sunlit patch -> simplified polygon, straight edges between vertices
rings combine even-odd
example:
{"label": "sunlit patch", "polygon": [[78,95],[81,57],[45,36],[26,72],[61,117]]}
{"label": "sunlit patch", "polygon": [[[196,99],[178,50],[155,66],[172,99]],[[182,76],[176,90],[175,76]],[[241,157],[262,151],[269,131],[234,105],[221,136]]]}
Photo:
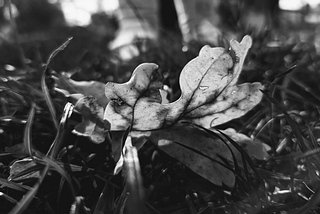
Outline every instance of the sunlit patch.
{"label": "sunlit patch", "polygon": [[8,64],[7,63],[4,67],[6,71],[14,71],[17,69],[13,66]]}
{"label": "sunlit patch", "polygon": [[[106,0],[102,1],[98,0],[62,0],[60,4],[66,20],[69,25],[73,25],[84,26],[90,24],[91,20],[91,15],[98,12],[108,12],[113,11],[117,9],[119,4],[117,0]],[[51,0],[51,2],[55,3],[55,0]]]}
{"label": "sunlit patch", "polygon": [[313,8],[317,7],[320,3],[320,0],[280,0],[279,3],[279,8],[283,10],[287,10],[294,11],[300,10],[307,5],[308,5],[312,8]]}

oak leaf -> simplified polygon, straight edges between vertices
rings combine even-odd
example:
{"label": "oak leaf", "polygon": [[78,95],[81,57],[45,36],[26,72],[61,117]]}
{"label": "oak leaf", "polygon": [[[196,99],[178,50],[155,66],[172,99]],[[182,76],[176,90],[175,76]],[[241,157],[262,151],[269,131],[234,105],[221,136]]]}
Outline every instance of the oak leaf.
{"label": "oak leaf", "polygon": [[135,131],[131,132],[131,136],[135,141],[140,142],[144,140],[140,138],[146,138],[154,143],[163,151],[172,157],[178,160],[196,173],[217,185],[222,185],[222,183],[230,187],[234,185],[235,179],[233,172],[225,167],[224,159],[230,163],[230,167],[232,168],[233,159],[230,151],[227,145],[218,138],[214,138],[209,134],[189,124],[182,124],[178,123],[171,127],[152,131]]}
{"label": "oak leaf", "polygon": [[151,63],[146,63],[142,64],[135,69],[129,81],[123,84],[111,83],[106,83],[105,94],[110,101],[105,109],[104,119],[111,123],[111,130],[124,130],[131,125],[133,130],[150,130],[163,128],[171,126],[181,120],[187,120],[203,127],[208,128],[219,125],[244,115],[261,101],[262,93],[258,90],[262,87],[260,83],[244,83],[240,85],[236,84],[243,66],[244,61],[248,51],[252,44],[252,39],[246,35],[240,43],[234,40],[230,42],[231,50],[226,50],[223,48],[212,48],[208,46],[204,46],[200,51],[199,56],[189,62],[182,71],[180,76],[181,96],[177,101],[167,104],[162,104],[159,90],[162,86],[161,75],[158,70],[158,65]]}
{"label": "oak leaf", "polygon": [[[104,120],[110,122],[110,131],[123,131],[131,127],[131,135],[133,139],[147,138],[157,145],[161,149],[187,166],[195,172],[217,185],[225,184],[231,187],[235,181],[235,177],[231,169],[233,159],[229,147],[219,139],[214,138],[190,123],[205,128],[210,128],[240,117],[244,115],[260,102],[263,94],[258,90],[262,87],[260,83],[250,83],[236,84],[243,66],[245,58],[252,43],[250,36],[245,36],[240,43],[235,40],[230,41],[231,49],[204,47],[200,50],[199,56],[189,62],[182,71],[180,77],[181,96],[177,101],[163,105],[159,90],[162,86],[162,79],[156,64],[150,63],[143,63],[135,69],[129,81],[122,84],[107,82],[105,89],[105,95],[110,101],[105,109]],[[225,161],[230,162],[230,165],[226,165]]]}

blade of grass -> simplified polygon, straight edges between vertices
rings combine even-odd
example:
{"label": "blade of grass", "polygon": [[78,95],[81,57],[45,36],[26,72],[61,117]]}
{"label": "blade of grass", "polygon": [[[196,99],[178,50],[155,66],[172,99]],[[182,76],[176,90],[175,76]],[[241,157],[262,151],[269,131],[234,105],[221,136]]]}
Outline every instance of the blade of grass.
{"label": "blade of grass", "polygon": [[[129,195],[126,205],[125,210],[126,213],[143,213],[144,207],[144,191],[142,183],[142,179],[139,160],[138,155],[137,148],[135,147],[130,146],[126,146],[126,153],[124,157],[124,167],[126,178],[126,188],[128,189]],[[127,141],[132,141],[131,140],[131,136],[127,136]],[[128,144],[126,141],[126,145],[129,145]]]}
{"label": "blade of grass", "polygon": [[254,193],[253,196],[255,197],[250,197],[250,200],[252,207],[259,206],[258,209],[261,209],[261,205],[262,205],[260,202],[257,191],[254,187],[251,182],[251,180],[249,177],[249,172],[246,164],[248,163],[251,169],[253,170],[257,177],[260,181],[262,183],[264,182],[262,178],[256,169],[251,159],[247,153],[242,149],[240,145],[239,145],[227,135],[220,131],[221,130],[215,130],[217,131],[225,138],[240,152],[243,164],[246,177],[248,186],[246,187]]}
{"label": "blade of grass", "polygon": [[[206,129],[200,126],[194,124],[194,126],[198,128],[203,130],[214,138],[219,138],[228,148],[232,156],[233,161],[234,165],[234,169],[236,173],[237,172],[238,175],[241,175],[241,170],[238,164],[237,160],[233,151],[230,146],[225,140],[224,138],[219,135],[219,134],[212,131],[208,129]],[[236,181],[239,181],[244,180],[246,179],[242,178],[239,180],[239,178],[237,175],[236,178],[235,187],[239,183]],[[231,191],[232,191],[232,194],[234,194],[236,189],[237,188],[233,188]],[[222,161],[224,158],[222,156],[218,155],[218,156]],[[243,186],[246,186],[246,184],[243,184]],[[227,161],[224,162],[227,163]]]}
{"label": "blade of grass", "polygon": [[118,174],[121,170],[123,166],[124,154],[125,156],[124,152],[126,148],[125,147],[126,144],[125,144],[131,129],[131,126],[129,126],[123,134],[121,138],[120,153],[120,157],[114,169],[114,174]]}
{"label": "blade of grass", "polygon": [[112,207],[110,206],[114,205],[109,202],[114,201],[113,196],[112,198],[113,189],[108,182],[106,182],[104,187],[101,193],[97,203],[94,209],[93,214],[97,214],[112,213]]}
{"label": "blade of grass", "polygon": [[291,162],[290,167],[291,165],[290,170],[290,188],[292,195],[294,201],[297,201],[297,195],[296,193],[294,180],[295,164],[296,162],[292,156],[291,155],[290,162]]}
{"label": "blade of grass", "polygon": [[[275,93],[275,90],[278,82],[284,77],[288,77],[287,75],[289,74],[290,77],[290,73],[298,66],[295,65],[293,66],[286,71],[282,73],[281,73],[275,77],[275,78],[270,84],[268,88],[268,91],[270,91],[271,97],[274,97]],[[285,79],[283,84],[285,84],[286,85],[289,78],[287,78]],[[271,108],[271,113],[273,110],[273,105],[271,104],[272,105]],[[282,97],[283,99],[283,96]]]}
{"label": "blade of grass", "polygon": [[260,118],[262,118],[260,117],[268,112],[268,109],[266,107],[262,109],[257,112],[250,118],[249,119],[248,121],[244,121],[246,122],[242,125],[240,130],[238,131],[240,132],[244,132],[244,130],[245,130],[252,124],[257,120]]}
{"label": "blade of grass", "polygon": [[31,187],[17,183],[8,181],[8,180],[1,178],[0,179],[0,183],[1,187],[8,187],[8,188],[23,192],[30,190],[31,190]]}
{"label": "blade of grass", "polygon": [[[288,80],[288,75],[289,77],[291,73],[296,67],[296,65],[294,65],[286,71],[276,76],[276,77],[273,81],[269,86],[267,90],[268,90],[273,98],[275,94],[275,90],[278,83],[284,77],[286,77],[283,84],[287,84],[286,83]],[[274,129],[274,123],[271,123],[269,127],[269,133],[271,140],[271,142],[276,142],[272,133]],[[269,109],[270,109],[269,113],[269,117],[272,118],[274,118],[274,105],[271,101],[269,104]],[[274,145],[271,146],[274,155],[275,154],[276,154],[275,148],[277,147]],[[280,95],[282,95],[281,98],[283,98],[283,94]]]}
{"label": "blade of grass", "polygon": [[254,138],[257,138],[260,134],[260,132],[261,134],[263,130],[276,119],[279,119],[277,118],[281,116],[282,115],[278,115],[274,116],[273,118],[271,118],[266,122],[265,123],[261,128],[254,136]]}
{"label": "blade of grass", "polygon": [[294,214],[302,214],[307,213],[313,208],[319,204],[320,200],[320,190],[319,190],[313,195],[312,195],[311,199],[301,207],[295,211],[291,213]]}
{"label": "blade of grass", "polygon": [[313,156],[314,156],[318,157],[320,153],[320,148],[315,148],[315,149],[308,151],[302,154],[296,156],[296,159],[301,158],[309,158]]}
{"label": "blade of grass", "polygon": [[[219,161],[210,157],[207,155],[191,147],[178,142],[173,142],[187,149],[192,151],[193,152],[197,153],[197,154],[207,158],[215,163],[216,163],[225,168],[229,170],[234,173],[236,177],[238,177],[241,182],[243,182],[244,186],[246,186],[248,185],[246,179],[244,179],[240,173],[239,173],[229,164],[224,163],[222,159],[222,161]],[[220,157],[221,159],[221,156]]]}
{"label": "blade of grass", "polygon": [[62,194],[63,187],[65,183],[65,179],[63,177],[61,178],[60,179],[57,195],[57,201],[56,210],[59,212],[60,211],[61,203],[63,204],[64,203],[60,200],[59,199],[61,198]]}
{"label": "blade of grass", "polygon": [[[56,163],[51,158],[56,156],[58,151],[59,150],[54,150],[54,152],[50,153],[49,157],[45,157],[38,153],[35,154],[40,157],[32,159],[43,164],[45,164],[45,166],[42,172],[40,177],[37,182],[33,187],[16,205],[10,212],[9,214],[19,214],[24,213],[24,212],[27,208],[35,196],[47,173],[49,169],[49,167],[51,167],[61,174],[70,184],[71,190],[74,197],[75,197],[75,192],[73,188],[71,180],[69,177],[61,167]],[[73,109],[73,105],[67,104],[67,108],[65,108],[65,113],[61,120],[59,128],[63,130],[71,114]],[[63,136],[61,136],[63,132],[61,133],[62,132],[58,133],[56,139],[60,139],[59,140],[55,145],[54,143],[54,147],[60,146],[61,143],[62,145],[63,140]]]}
{"label": "blade of grass", "polygon": [[[206,129],[202,127],[195,124],[191,124],[192,125],[202,130],[203,130],[213,136],[219,138],[224,144],[225,142],[227,146],[231,152],[232,155],[234,160],[235,165],[235,169],[231,166],[225,158],[219,155],[216,155],[223,161],[221,162],[219,161],[210,157],[207,155],[195,149],[183,144],[176,142],[175,143],[200,155],[207,158],[212,161],[218,164],[234,173],[235,176],[239,181],[242,185],[244,187],[249,190],[252,190],[253,192],[252,186],[248,184],[247,180],[241,175],[241,172],[238,167],[236,159],[234,154],[230,147],[225,141],[223,137],[217,133],[214,132],[208,129]],[[235,143],[237,147],[241,150],[240,146]],[[191,123],[186,122],[186,124],[190,124]],[[221,134],[221,133],[218,129],[217,131]],[[254,171],[256,170],[254,169],[253,169]],[[250,157],[249,158],[251,161]]]}
{"label": "blade of grass", "polygon": [[94,169],[89,167],[84,163],[85,166],[81,166],[73,164],[65,163],[58,160],[55,160],[60,166],[64,168],[69,172],[88,172],[92,171],[101,173],[105,174],[109,174],[107,173],[105,173],[101,171],[97,170]]}
{"label": "blade of grass", "polygon": [[197,214],[197,211],[193,203],[189,194],[187,194],[185,198],[187,204],[190,212],[190,214]]}
{"label": "blade of grass", "polygon": [[80,196],[77,196],[75,199],[75,200],[71,207],[69,214],[90,214],[89,210],[88,212],[84,204],[84,197]]}
{"label": "blade of grass", "polygon": [[26,149],[27,150],[30,157],[32,157],[33,153],[32,151],[31,136],[31,130],[35,113],[35,103],[32,103],[28,118],[24,132],[24,145]]}
{"label": "blade of grass", "polygon": [[14,204],[18,203],[18,201],[17,200],[2,192],[0,192],[0,197],[2,197],[6,199],[8,201]]}
{"label": "blade of grass", "polygon": [[[259,179],[262,179],[259,174],[256,170],[256,169],[251,159],[247,153],[242,149],[240,145],[239,145],[227,135],[220,131],[221,130],[215,129],[216,131],[230,142],[240,153],[240,154],[244,155],[244,157],[247,162],[250,166],[254,172],[255,172]],[[209,130],[207,130],[211,132],[213,131]],[[220,137],[220,139],[224,139],[222,138]]]}
{"label": "blade of grass", "polygon": [[43,72],[41,80],[41,86],[44,96],[47,106],[48,104],[49,111],[51,115],[52,120],[54,124],[55,129],[58,130],[58,124],[57,120],[56,113],[54,106],[50,97],[50,95],[47,87],[45,81],[46,71],[47,67]]}
{"label": "blade of grass", "polygon": [[59,52],[64,50],[68,45],[72,39],[72,37],[71,37],[59,47],[55,50],[53,52],[49,57],[46,64],[45,64],[41,79],[41,87],[44,94],[44,96],[46,103],[47,104],[56,130],[59,128],[56,116],[56,112],[54,106],[50,97],[49,91],[46,85],[45,81],[46,73],[49,67],[49,65],[52,60]]}
{"label": "blade of grass", "polygon": [[311,142],[312,147],[313,149],[318,148],[319,148],[317,141],[313,133],[311,126],[307,123],[306,122],[307,129]]}
{"label": "blade of grass", "polygon": [[3,92],[2,94],[0,90],[0,110],[2,111],[2,115],[8,115],[8,103],[4,97],[3,96]]}
{"label": "blade of grass", "polygon": [[294,83],[295,83],[300,87],[306,91],[320,102],[320,96],[317,94],[319,94],[318,92],[313,90],[314,89],[310,87],[305,83],[303,83],[300,79],[293,77],[292,79]]}
{"label": "blade of grass", "polygon": [[124,188],[121,194],[117,204],[115,210],[113,214],[123,214],[124,212],[124,211],[128,197],[129,197],[129,193],[127,192],[126,188]]}
{"label": "blade of grass", "polygon": [[[257,169],[257,170],[262,177],[266,180],[271,180],[275,182],[286,181],[290,181],[290,176],[282,174],[283,173],[269,171],[264,169]],[[302,182],[302,180],[300,179],[294,178],[294,182]]]}
{"label": "blade of grass", "polygon": [[48,214],[56,214],[56,213],[52,207],[49,203],[47,199],[45,198],[41,198],[41,199],[44,204],[45,209],[47,213]]}
{"label": "blade of grass", "polygon": [[308,150],[308,149],[305,144],[302,137],[301,133],[298,126],[295,122],[287,112],[284,108],[277,100],[272,97],[270,97],[268,93],[264,91],[261,90],[261,91],[270,102],[274,104],[281,110],[290,126],[291,127],[294,134],[298,140],[298,144],[302,152],[304,152]]}
{"label": "blade of grass", "polygon": [[9,94],[16,98],[17,99],[21,102],[21,104],[25,105],[29,104],[25,101],[27,100],[30,103],[33,101],[31,100],[27,97],[25,97],[22,95],[17,91],[11,88],[6,87],[4,86],[0,86],[0,92],[5,91]]}
{"label": "blade of grass", "polygon": [[[298,201],[296,202],[290,202],[285,204],[275,205],[265,208],[263,213],[280,213],[284,211],[286,212],[283,213],[289,213],[287,211],[289,211],[295,208],[301,207],[304,203],[303,201]],[[293,214],[291,211],[290,214]],[[294,214],[299,214],[297,213],[296,213]]]}
{"label": "blade of grass", "polygon": [[[311,143],[310,141],[310,145],[311,149],[310,152],[315,152],[319,151],[319,147],[317,141],[309,124],[307,123],[306,122],[307,129],[310,139]],[[319,168],[320,170],[320,160],[319,156],[313,155],[312,155],[310,159],[311,162],[312,160],[312,163],[309,162],[309,159],[308,161],[310,165],[314,164],[318,170]],[[307,154],[309,152],[308,150]],[[312,171],[314,171],[313,169]]]}
{"label": "blade of grass", "polygon": [[0,157],[11,156],[13,154],[5,152],[3,153],[2,154],[1,152]]}
{"label": "blade of grass", "polygon": [[37,163],[38,160],[41,164],[46,164],[46,166],[49,166],[51,170],[53,170],[59,173],[69,184],[72,194],[73,197],[77,196],[76,195],[75,190],[72,183],[71,179],[65,170],[54,160],[49,157],[44,156],[40,159],[35,159]]}
{"label": "blade of grass", "polygon": [[319,103],[315,103],[311,100],[304,99],[304,98],[295,92],[292,91],[288,89],[281,86],[276,86],[276,89],[279,89],[281,92],[286,93],[296,98],[298,102],[299,100],[300,102],[303,101],[305,103],[309,104],[311,106],[315,106],[319,105]]}
{"label": "blade of grass", "polygon": [[151,213],[158,214],[163,214],[161,213],[153,207],[150,203],[146,202],[146,206],[151,210]]}
{"label": "blade of grass", "polygon": [[[44,166],[37,164],[32,166],[31,166],[21,171],[14,175],[10,175],[8,178],[9,181],[17,181],[21,182],[21,181],[32,177],[36,178],[40,177],[36,174],[32,174],[44,168],[42,167]],[[30,158],[30,162],[31,160],[34,164],[33,159]]]}
{"label": "blade of grass", "polygon": [[229,145],[225,140],[224,138],[219,135],[219,134],[214,132],[211,130],[204,128],[201,126],[194,124],[190,124],[204,131],[210,135],[214,138],[219,138],[228,148],[231,154],[235,165],[234,167],[236,172],[240,174],[240,170],[241,171],[238,164],[234,153]]}
{"label": "blade of grass", "polygon": [[55,139],[49,149],[49,150],[46,155],[52,158],[56,158],[60,150],[63,143],[63,139],[64,139],[67,132],[66,130],[68,129],[68,121],[73,111],[74,107],[71,103],[67,103],[65,106],[62,116],[61,121],[60,119],[60,124],[58,128],[58,132],[55,138]]}
{"label": "blade of grass", "polygon": [[50,166],[46,166],[42,172],[40,179],[37,182],[29,192],[25,195],[24,196],[20,201],[16,203],[16,206],[8,213],[11,214],[20,214],[24,213],[27,208],[35,196],[46,175],[48,171],[49,167]]}
{"label": "blade of grass", "polygon": [[27,121],[23,119],[19,119],[12,116],[2,116],[4,117],[0,117],[0,122],[7,122],[7,123],[11,122],[17,124],[26,124]]}

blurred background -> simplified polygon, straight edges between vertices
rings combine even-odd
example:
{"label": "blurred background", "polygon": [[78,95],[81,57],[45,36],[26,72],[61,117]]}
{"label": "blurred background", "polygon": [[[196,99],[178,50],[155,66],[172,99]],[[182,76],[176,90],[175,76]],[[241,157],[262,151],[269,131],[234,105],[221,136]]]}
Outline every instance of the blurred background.
{"label": "blurred background", "polygon": [[[102,63],[110,52],[108,45],[114,39],[119,26],[115,12],[119,5],[118,0],[30,0],[26,1],[14,0],[0,0],[0,68],[10,69],[10,66],[19,67],[29,63],[34,64],[45,62],[52,51],[69,38],[74,37],[65,53],[60,54],[52,65],[55,70],[69,70],[78,66],[82,69],[107,70],[108,63]],[[318,26],[320,22],[320,0],[275,0],[271,1],[257,0],[227,0],[220,2],[219,10],[223,25],[238,33],[240,38],[245,34],[255,35],[255,42],[268,40],[265,44],[273,47],[282,45],[291,40],[313,43],[318,53],[320,49],[320,30]],[[173,0],[160,1],[161,26],[170,37],[177,37],[179,42],[180,32]],[[259,32],[254,32],[249,25],[254,25],[256,29],[264,29]],[[265,17],[260,20],[256,17]],[[264,20],[269,20],[267,24]]]}
{"label": "blurred background", "polygon": [[[43,6],[47,5],[49,8],[53,9],[53,5],[57,9],[61,10],[65,18],[66,22],[70,25],[85,26],[89,25],[92,21],[91,15],[98,13],[104,13],[112,15],[119,5],[118,0],[53,0],[47,0],[39,1],[34,0],[23,3],[30,5],[30,8],[38,6],[33,4],[40,4]],[[320,16],[319,12],[320,8],[320,0],[278,0],[279,7],[285,16],[292,21],[294,21],[295,17],[304,21],[315,24],[320,22]],[[5,4],[6,0],[0,0],[0,6],[5,13],[6,18],[8,18],[8,12],[5,12]],[[14,15],[16,16],[22,11],[18,11],[16,7],[14,7]],[[28,9],[26,7],[18,9],[22,10]],[[237,2],[234,0],[226,0],[232,2]],[[164,1],[168,2],[171,0],[164,0]],[[15,1],[13,1],[13,2],[15,6]],[[45,3],[40,3],[44,1]]]}

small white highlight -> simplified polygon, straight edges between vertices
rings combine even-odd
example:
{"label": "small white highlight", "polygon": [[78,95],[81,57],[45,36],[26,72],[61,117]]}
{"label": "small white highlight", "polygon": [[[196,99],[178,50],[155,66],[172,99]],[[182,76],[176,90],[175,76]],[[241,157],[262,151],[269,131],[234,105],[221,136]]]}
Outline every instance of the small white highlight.
{"label": "small white highlight", "polygon": [[279,8],[283,10],[287,10],[294,11],[300,10],[305,6],[308,4],[311,8],[315,8],[320,4],[320,0],[280,0],[279,3]]}

